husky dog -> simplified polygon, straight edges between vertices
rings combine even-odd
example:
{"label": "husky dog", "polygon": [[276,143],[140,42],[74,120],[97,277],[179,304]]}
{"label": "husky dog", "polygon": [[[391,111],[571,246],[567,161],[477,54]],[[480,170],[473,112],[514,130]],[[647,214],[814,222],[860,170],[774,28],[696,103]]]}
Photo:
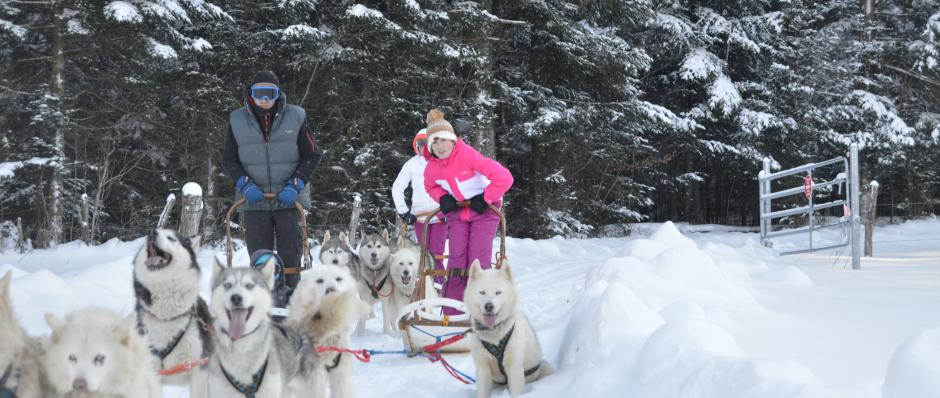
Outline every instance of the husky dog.
{"label": "husky dog", "polygon": [[355,271],[355,255],[352,250],[347,236],[344,232],[340,232],[338,237],[333,237],[328,230],[324,235],[319,257],[322,264],[330,264],[348,268],[351,272]]}
{"label": "husky dog", "polygon": [[[357,290],[357,285],[348,268],[329,264],[322,264],[302,273],[302,280],[295,291],[289,307],[289,322],[296,323],[302,321],[303,314],[315,313],[324,301],[326,296],[338,293],[346,293],[355,294]],[[355,396],[352,380],[352,367],[354,359],[350,353],[342,353],[325,351],[319,355],[328,378],[332,398],[343,398]],[[324,339],[320,344],[324,346],[346,348],[350,348],[354,323],[350,322],[345,329],[338,334]],[[359,314],[352,314],[358,317],[365,315],[370,309],[368,305],[357,299],[360,303]],[[318,395],[325,395],[325,386],[318,386]]]}
{"label": "husky dog", "polygon": [[[391,253],[388,261],[390,277],[393,283],[395,288],[387,303],[390,308],[389,312],[395,316],[399,313],[400,309],[412,302],[412,297],[417,288],[419,275],[418,276],[420,256],[418,247],[408,239],[400,238],[395,251]],[[393,329],[398,330],[397,319],[392,322]]]}
{"label": "husky dog", "polygon": [[552,372],[550,365],[541,358],[541,349],[535,333],[526,319],[517,309],[517,293],[508,264],[504,262],[500,269],[483,270],[477,259],[472,263],[464,298],[472,324],[471,352],[476,370],[477,398],[489,397],[494,384],[508,384],[510,395],[515,397],[523,393],[525,384],[530,383]]}
{"label": "husky dog", "polygon": [[[388,301],[393,292],[394,286],[389,277],[389,270],[387,261],[390,255],[390,251],[388,235],[388,230],[384,229],[381,235],[372,233],[365,235],[359,247],[358,276],[360,298],[372,307],[377,302],[382,302],[383,316],[383,332],[390,335],[395,328],[394,324],[397,313],[392,313]],[[363,334],[365,330],[365,319],[361,319],[356,331],[357,336]]]}
{"label": "husky dog", "polygon": [[319,340],[338,333],[357,319],[359,301],[353,293],[338,294],[325,298],[316,312],[290,311],[291,320],[282,325],[273,324],[268,314],[272,304],[270,291],[274,283],[275,261],[273,257],[259,268],[226,268],[217,262],[214,273],[210,312],[213,317],[214,354],[209,363],[208,397],[252,397],[261,398],[315,396],[316,386],[325,384],[323,366],[315,347]]}
{"label": "husky dog", "polygon": [[37,344],[27,336],[14,315],[12,302],[10,296],[10,283],[12,279],[12,271],[7,271],[0,281],[0,397],[39,398],[44,396],[40,393],[43,389],[43,377],[41,373],[40,360]]}
{"label": "husky dog", "polygon": [[[149,233],[145,244],[136,255],[134,262],[134,289],[137,301],[136,310],[138,332],[145,337],[157,366],[162,369],[208,357],[212,347],[209,332],[210,318],[206,303],[199,295],[200,270],[196,261],[195,250],[199,249],[200,237],[188,238],[179,236],[174,230],[156,229]],[[189,384],[191,397],[202,397],[201,391],[205,391],[205,367],[165,378],[163,382],[169,384]]]}
{"label": "husky dog", "polygon": [[65,321],[50,313],[46,313],[46,320],[52,332],[43,362],[55,396],[78,397],[132,397],[161,398],[161,391],[157,371],[152,365],[153,361],[144,339],[136,331],[136,317],[132,315],[123,318],[112,311],[99,308],[88,308],[69,314]]}

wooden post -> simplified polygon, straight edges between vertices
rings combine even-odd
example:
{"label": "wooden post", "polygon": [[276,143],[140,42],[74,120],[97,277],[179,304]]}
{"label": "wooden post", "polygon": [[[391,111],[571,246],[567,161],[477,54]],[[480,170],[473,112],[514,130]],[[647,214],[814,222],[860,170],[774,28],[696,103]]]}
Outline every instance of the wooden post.
{"label": "wooden post", "polygon": [[200,229],[201,213],[203,209],[202,194],[202,189],[200,185],[193,182],[189,182],[184,185],[182,191],[183,195],[179,229],[179,235],[187,237],[194,237],[200,234]]}
{"label": "wooden post", "polygon": [[356,237],[356,232],[358,229],[359,222],[361,210],[361,205],[362,197],[357,192],[354,196],[354,200],[352,212],[350,221],[349,226],[349,241],[352,246],[357,242]]}
{"label": "wooden post", "polygon": [[165,206],[159,218],[157,223],[156,228],[164,228],[165,224],[168,219],[169,215],[173,208],[176,200],[176,196],[171,193],[166,199]]}
{"label": "wooden post", "polygon": [[864,255],[870,258],[873,254],[873,229],[876,218],[877,200],[879,187],[879,183],[873,180],[870,184],[870,191],[868,201],[868,212],[866,221],[865,250]]}
{"label": "wooden post", "polygon": [[87,194],[82,193],[81,197],[80,220],[80,232],[81,240],[85,243],[91,245],[91,232],[89,216],[89,209],[88,198]]}

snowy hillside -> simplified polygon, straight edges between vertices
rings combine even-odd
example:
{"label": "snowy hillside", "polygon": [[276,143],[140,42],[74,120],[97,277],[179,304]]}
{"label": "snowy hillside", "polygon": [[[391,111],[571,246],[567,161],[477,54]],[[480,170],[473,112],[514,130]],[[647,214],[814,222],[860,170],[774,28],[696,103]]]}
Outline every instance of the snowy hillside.
{"label": "snowy hillside", "polygon": [[[508,253],[522,297],[520,306],[537,330],[546,356],[558,373],[527,387],[527,396],[542,397],[645,397],[923,397],[940,395],[940,368],[935,360],[940,349],[940,249],[940,221],[922,221],[875,229],[875,258],[863,259],[862,271],[851,271],[846,259],[829,252],[779,258],[758,243],[757,234],[736,232],[680,233],[671,223],[650,227],[647,237],[569,240],[559,238],[544,240],[508,239]],[[18,317],[31,334],[49,333],[42,316],[47,310],[59,314],[87,305],[102,305],[128,313],[133,307],[130,261],[141,242],[111,242],[92,248],[72,243],[23,255],[0,253],[0,273],[14,269],[13,298]],[[370,397],[403,394],[416,397],[473,396],[473,387],[458,383],[439,366],[424,359],[377,355],[370,364],[356,364],[354,372],[359,396]],[[401,349],[401,340],[380,335],[381,323],[373,319],[368,336],[354,339],[354,347],[391,350]],[[459,369],[472,375],[473,365],[468,355],[450,354],[446,358]],[[198,257],[206,270],[216,252],[207,249]],[[185,392],[166,388],[165,397],[185,397]],[[800,237],[785,243],[798,245]],[[509,396],[502,389],[494,396]]]}

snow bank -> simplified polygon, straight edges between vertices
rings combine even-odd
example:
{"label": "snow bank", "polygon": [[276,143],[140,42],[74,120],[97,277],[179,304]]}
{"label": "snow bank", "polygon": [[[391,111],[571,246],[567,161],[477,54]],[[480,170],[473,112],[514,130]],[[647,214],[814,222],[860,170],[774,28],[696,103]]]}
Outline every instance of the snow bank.
{"label": "snow bank", "polygon": [[932,329],[914,336],[899,347],[893,356],[888,366],[885,382],[882,390],[884,398],[915,398],[940,397],[940,386],[937,382],[940,378],[940,329]]}

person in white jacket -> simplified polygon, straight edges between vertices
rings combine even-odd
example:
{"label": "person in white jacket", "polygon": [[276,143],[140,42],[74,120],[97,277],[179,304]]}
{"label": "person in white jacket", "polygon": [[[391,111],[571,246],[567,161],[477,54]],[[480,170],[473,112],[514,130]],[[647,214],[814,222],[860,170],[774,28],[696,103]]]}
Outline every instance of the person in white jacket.
{"label": "person in white jacket", "polygon": [[[437,209],[438,205],[426,192],[424,184],[424,172],[428,162],[421,153],[427,144],[425,129],[421,129],[415,136],[412,142],[412,147],[416,155],[411,158],[403,165],[392,186],[392,195],[396,210],[400,217],[406,224],[414,226],[418,243],[422,243],[424,225],[428,224],[427,248],[435,257],[435,269],[443,270],[443,253],[447,237],[447,227],[436,217],[430,220],[427,214]],[[412,188],[411,203],[410,210],[405,199],[405,191],[409,184]],[[439,284],[443,282],[443,277],[435,277],[435,282]]]}

